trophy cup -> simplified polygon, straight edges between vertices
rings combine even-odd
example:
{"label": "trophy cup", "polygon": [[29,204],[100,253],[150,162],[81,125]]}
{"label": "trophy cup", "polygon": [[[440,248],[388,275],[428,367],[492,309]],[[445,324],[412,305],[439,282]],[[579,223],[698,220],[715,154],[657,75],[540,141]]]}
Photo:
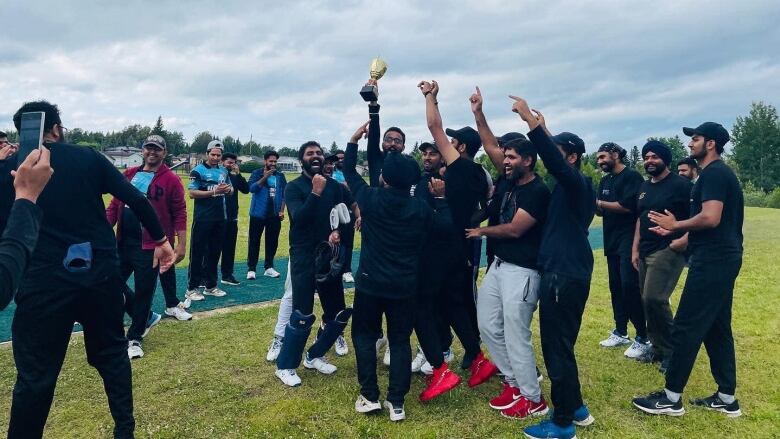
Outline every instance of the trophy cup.
{"label": "trophy cup", "polygon": [[371,61],[370,68],[370,79],[365,86],[361,89],[360,94],[366,102],[374,102],[378,100],[378,89],[376,85],[378,80],[387,72],[387,65],[381,58],[376,58]]}

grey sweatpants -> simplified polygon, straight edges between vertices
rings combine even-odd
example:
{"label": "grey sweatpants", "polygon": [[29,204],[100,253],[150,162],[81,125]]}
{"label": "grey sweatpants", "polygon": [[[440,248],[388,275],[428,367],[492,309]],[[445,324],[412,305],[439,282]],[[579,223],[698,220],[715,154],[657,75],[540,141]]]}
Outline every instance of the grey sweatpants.
{"label": "grey sweatpants", "polygon": [[486,275],[479,289],[477,301],[477,311],[479,328],[481,337],[487,347],[491,358],[504,376],[508,384],[518,388],[523,396],[537,403],[541,396],[541,389],[537,380],[535,354],[531,340],[531,322],[539,300],[540,275],[537,271],[521,267],[496,258]]}
{"label": "grey sweatpants", "polygon": [[284,338],[285,328],[290,319],[293,310],[292,295],[292,286],[290,274],[290,263],[288,262],[287,274],[286,276],[284,293],[281,299],[277,318],[277,322],[274,331],[274,335],[278,338]]}

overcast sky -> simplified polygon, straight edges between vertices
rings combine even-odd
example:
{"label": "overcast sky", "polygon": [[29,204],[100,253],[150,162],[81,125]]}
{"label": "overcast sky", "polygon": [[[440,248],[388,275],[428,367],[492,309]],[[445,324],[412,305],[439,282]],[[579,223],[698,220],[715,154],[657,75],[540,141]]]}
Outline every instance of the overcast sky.
{"label": "overcast sky", "polygon": [[113,2],[0,0],[3,20],[0,42],[0,128],[12,126],[11,116],[23,102],[43,98],[59,105],[65,127],[92,130],[117,130],[134,123],[152,125],[161,114],[168,129],[182,131],[189,141],[200,131],[281,146],[297,146],[307,140],[343,144],[368,115],[358,91],[368,78],[369,61],[381,55],[390,67],[380,82],[381,126],[397,125],[407,132],[408,143],[429,139],[424,117],[424,101],[415,85],[423,78],[440,82],[439,105],[447,128],[474,124],[467,99],[477,84],[483,91],[487,118],[496,133],[526,130],[511,110],[508,94],[520,95],[545,114],[551,131],[572,131],[583,137],[590,152],[608,140],[630,147],[652,136],[681,135],[680,128],[712,119],[730,128],[736,116],[747,114],[752,100],[780,105],[780,1],[705,2],[695,1],[528,1],[524,0],[396,1],[149,1]]}

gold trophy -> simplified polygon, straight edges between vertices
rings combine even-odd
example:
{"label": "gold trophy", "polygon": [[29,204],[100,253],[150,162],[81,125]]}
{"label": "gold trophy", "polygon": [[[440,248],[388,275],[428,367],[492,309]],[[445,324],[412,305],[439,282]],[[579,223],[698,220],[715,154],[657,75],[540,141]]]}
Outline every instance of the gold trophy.
{"label": "gold trophy", "polygon": [[375,58],[371,61],[370,68],[370,79],[365,86],[361,89],[360,94],[366,102],[374,102],[378,100],[378,92],[377,81],[387,72],[387,64],[381,58]]}

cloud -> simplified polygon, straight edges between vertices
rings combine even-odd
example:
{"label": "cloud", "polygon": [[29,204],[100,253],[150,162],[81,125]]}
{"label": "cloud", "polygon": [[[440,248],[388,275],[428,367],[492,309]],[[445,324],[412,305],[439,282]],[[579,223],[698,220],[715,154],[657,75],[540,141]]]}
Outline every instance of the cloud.
{"label": "cloud", "polygon": [[0,39],[4,75],[0,85],[0,127],[11,126],[10,116],[25,101],[44,97],[60,105],[66,125],[92,130],[118,130],[131,123],[150,124],[161,114],[168,128],[182,131],[189,140],[202,131],[293,147],[307,140],[343,143],[368,115],[358,92],[368,76],[368,61],[379,54],[390,64],[387,75],[379,81],[383,126],[402,126],[411,142],[430,138],[424,119],[424,104],[415,85],[421,79],[437,79],[443,87],[439,99],[445,125],[456,127],[474,123],[467,100],[476,84],[484,90],[486,115],[496,132],[523,130],[522,124],[511,112],[507,93],[520,94],[545,113],[552,129],[578,132],[592,150],[607,139],[628,145],[639,144],[648,136],[679,134],[679,127],[711,119],[731,126],[736,116],[747,112],[751,101],[762,100],[776,105],[780,99],[780,63],[775,52],[780,43],[780,3],[763,0],[713,5],[703,1],[626,3],[622,1],[545,2],[484,0],[415,2],[410,0],[273,2],[141,1],[120,4],[79,1],[68,2],[11,0],[4,8],[6,28]]}

